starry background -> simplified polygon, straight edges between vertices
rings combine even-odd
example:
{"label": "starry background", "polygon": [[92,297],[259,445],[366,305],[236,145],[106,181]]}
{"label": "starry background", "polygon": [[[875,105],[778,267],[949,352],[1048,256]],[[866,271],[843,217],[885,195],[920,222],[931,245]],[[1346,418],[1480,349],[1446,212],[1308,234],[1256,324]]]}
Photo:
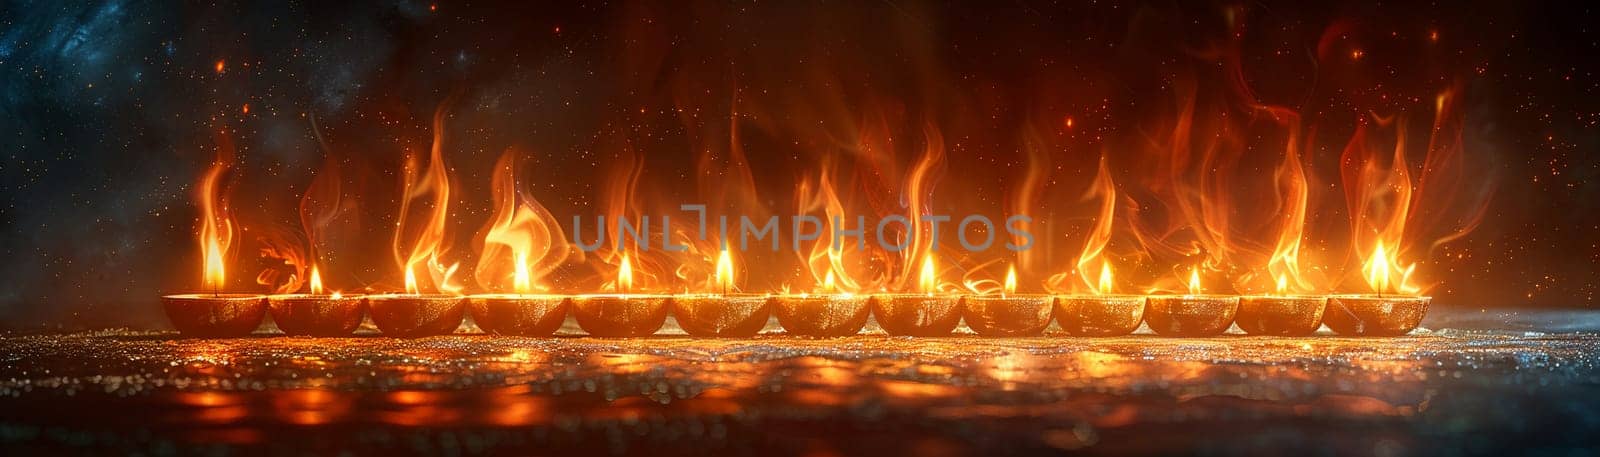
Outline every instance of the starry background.
{"label": "starry background", "polygon": [[[1422,267],[1437,279],[1441,307],[1587,307],[1593,304],[1600,254],[1597,173],[1596,18],[1591,6],[1546,4],[1300,5],[1296,2],[1211,3],[1017,2],[999,5],[892,2],[751,3],[747,2],[574,3],[486,2],[66,2],[13,0],[0,7],[0,328],[164,326],[156,297],[195,283],[193,184],[219,148],[218,131],[236,145],[239,164],[232,188],[233,209],[254,234],[295,222],[294,205],[326,155],[339,158],[347,185],[363,204],[350,249],[332,282],[363,285],[395,280],[386,244],[402,152],[428,147],[434,109],[447,107],[446,149],[460,190],[454,210],[463,252],[489,211],[486,186],[493,160],[509,148],[523,152],[528,189],[557,216],[595,211],[605,178],[624,157],[643,157],[646,187],[665,190],[663,200],[694,200],[674,182],[707,182],[688,156],[743,150],[766,208],[781,211],[798,176],[859,123],[861,112],[881,112],[890,131],[916,132],[923,123],[942,130],[947,149],[945,188],[971,188],[952,204],[1001,205],[1008,177],[1020,175],[1031,147],[1057,155],[1043,200],[1077,201],[1101,151],[1145,135],[1186,80],[1203,92],[1215,88],[1216,43],[1233,43],[1255,96],[1303,113],[1326,139],[1307,152],[1325,209],[1338,207],[1336,157],[1349,133],[1368,113],[1424,114],[1439,89],[1457,84],[1464,102],[1464,159],[1471,167],[1465,206],[1482,199],[1483,223],[1465,237],[1430,252]],[[1076,246],[1092,204],[1059,208],[1062,245]],[[250,265],[253,253],[245,247],[239,264]]]}

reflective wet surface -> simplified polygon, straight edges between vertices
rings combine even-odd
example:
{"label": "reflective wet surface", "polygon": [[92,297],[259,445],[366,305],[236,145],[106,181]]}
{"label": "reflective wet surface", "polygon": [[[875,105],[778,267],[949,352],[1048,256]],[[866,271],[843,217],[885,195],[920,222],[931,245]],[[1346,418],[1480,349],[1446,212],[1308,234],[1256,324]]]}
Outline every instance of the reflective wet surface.
{"label": "reflective wet surface", "polygon": [[1144,330],[1127,337],[1078,339],[1053,328],[1042,338],[980,338],[963,328],[950,338],[892,338],[869,326],[866,336],[813,339],[770,333],[748,339],[696,339],[680,336],[616,339],[580,337],[526,338],[465,334],[409,340],[378,337],[365,327],[356,337],[323,339],[266,335],[240,339],[178,340],[169,332],[113,332],[0,336],[0,445],[11,451],[65,453],[376,453],[662,455],[717,453],[777,455],[965,455],[1048,454],[1066,451],[1213,454],[1312,453],[1342,455],[1496,454],[1513,451],[1562,453],[1600,445],[1600,312],[1558,311],[1513,313],[1439,310],[1412,335],[1391,338],[1269,337],[1163,338]]}

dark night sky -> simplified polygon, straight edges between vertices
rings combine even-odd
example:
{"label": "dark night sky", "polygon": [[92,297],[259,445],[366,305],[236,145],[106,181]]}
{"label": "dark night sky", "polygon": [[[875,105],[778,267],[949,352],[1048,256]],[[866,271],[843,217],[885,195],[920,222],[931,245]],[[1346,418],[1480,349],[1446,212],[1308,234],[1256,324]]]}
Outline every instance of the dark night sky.
{"label": "dark night sky", "polygon": [[[1592,6],[1545,4],[1350,5],[1016,2],[995,6],[883,2],[761,3],[733,2],[587,3],[542,5],[411,1],[214,3],[111,0],[103,2],[0,2],[0,278],[0,327],[162,326],[157,296],[198,282],[193,185],[216,151],[220,129],[238,145],[232,203],[250,238],[278,227],[296,228],[295,204],[325,157],[311,126],[314,118],[363,206],[331,281],[358,287],[397,281],[387,244],[402,153],[427,148],[433,110],[446,106],[445,148],[457,184],[457,251],[468,259],[488,209],[488,174],[496,157],[509,148],[522,152],[525,188],[561,220],[597,211],[607,175],[631,154],[642,156],[644,193],[665,202],[704,201],[717,182],[693,164],[696,154],[747,153],[762,207],[789,213],[794,184],[830,153],[884,128],[900,164],[866,174],[897,175],[937,129],[946,147],[935,197],[946,210],[1000,213],[1035,151],[1051,160],[1037,213],[1066,252],[1079,246],[1094,206],[1080,201],[1101,152],[1108,154],[1124,193],[1139,206],[1159,201],[1159,189],[1142,185],[1140,146],[1161,142],[1183,93],[1195,93],[1199,113],[1225,112],[1232,64],[1259,101],[1296,110],[1316,135],[1305,157],[1313,185],[1312,243],[1320,253],[1339,250],[1343,217],[1337,158],[1355,129],[1376,115],[1395,115],[1418,127],[1411,141],[1426,142],[1435,93],[1459,87],[1463,180],[1443,226],[1467,213],[1492,189],[1480,227],[1446,246],[1412,250],[1442,307],[1591,306],[1600,276],[1600,220],[1596,214],[1600,108],[1594,55],[1600,54]],[[1270,171],[1254,158],[1276,136],[1233,112],[1195,126],[1242,125],[1241,182]],[[788,254],[753,261],[777,278],[751,280],[771,288],[801,274]],[[245,246],[234,264],[255,271],[255,252]],[[1121,233],[1111,250],[1137,251]],[[1242,189],[1235,204],[1247,207],[1258,197]],[[561,274],[555,280],[588,281],[582,273]],[[1437,237],[1451,228],[1442,226],[1417,229]],[[1067,266],[1075,252],[1049,260]]]}

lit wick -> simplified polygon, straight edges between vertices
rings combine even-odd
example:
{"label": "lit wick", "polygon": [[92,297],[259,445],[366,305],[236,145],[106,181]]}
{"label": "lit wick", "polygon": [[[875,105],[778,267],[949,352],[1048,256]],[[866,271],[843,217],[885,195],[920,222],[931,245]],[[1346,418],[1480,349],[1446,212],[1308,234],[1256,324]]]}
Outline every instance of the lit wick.
{"label": "lit wick", "polygon": [[961,297],[954,295],[934,295],[938,288],[937,271],[935,267],[935,255],[931,250],[924,254],[918,281],[920,293],[905,293],[874,295],[870,301],[874,314],[880,326],[890,335],[903,336],[948,336],[961,321]]}
{"label": "lit wick", "polygon": [[1268,294],[1241,297],[1236,324],[1249,335],[1306,336],[1313,334],[1322,324],[1327,301],[1325,297],[1316,295],[1297,295],[1290,290],[1288,276],[1281,273],[1277,276],[1275,290]]}
{"label": "lit wick", "polygon": [[1184,295],[1171,295],[1153,296],[1148,298],[1145,312],[1146,322],[1156,333],[1166,336],[1182,336],[1187,337],[1220,335],[1233,324],[1239,308],[1239,298],[1235,296],[1205,295],[1197,267],[1191,267],[1188,283],[1188,293]]}
{"label": "lit wick", "polygon": [[978,295],[968,295],[961,298],[963,312],[967,323],[976,333],[986,336],[1035,336],[1041,334],[1052,318],[1053,306],[1053,299],[1050,295],[1039,294],[1017,295],[1017,274],[1014,266],[1009,266],[999,297]]}
{"label": "lit wick", "polygon": [[764,328],[771,314],[772,300],[765,295],[730,293],[736,291],[733,263],[729,251],[723,248],[715,265],[714,281],[720,293],[715,294],[687,295],[675,297],[672,301],[673,312],[681,328],[691,336],[710,337],[752,337]]}
{"label": "lit wick", "polygon": [[1075,336],[1117,336],[1130,334],[1138,328],[1143,319],[1146,306],[1146,297],[1139,295],[1116,295],[1113,271],[1108,260],[1101,259],[1100,275],[1089,294],[1075,294],[1058,297],[1054,309],[1055,318],[1062,329]]}
{"label": "lit wick", "polygon": [[268,296],[269,311],[280,330],[289,335],[330,336],[342,336],[351,334],[362,321],[365,297],[358,295],[346,297],[336,290],[330,295],[325,293],[325,287],[317,264],[312,264],[309,277],[309,294],[289,294]]}
{"label": "lit wick", "polygon": [[[1409,279],[1415,268],[1414,264],[1401,268],[1401,262],[1393,254],[1389,246],[1380,241],[1375,247],[1372,255],[1363,266],[1364,279],[1376,294],[1360,295],[1335,295],[1328,299],[1325,324],[1335,332],[1346,335],[1371,335],[1394,336],[1408,333],[1417,327],[1425,315],[1431,301],[1431,297],[1419,296],[1420,289],[1409,284]],[[1393,280],[1393,276],[1398,276],[1398,282]]]}

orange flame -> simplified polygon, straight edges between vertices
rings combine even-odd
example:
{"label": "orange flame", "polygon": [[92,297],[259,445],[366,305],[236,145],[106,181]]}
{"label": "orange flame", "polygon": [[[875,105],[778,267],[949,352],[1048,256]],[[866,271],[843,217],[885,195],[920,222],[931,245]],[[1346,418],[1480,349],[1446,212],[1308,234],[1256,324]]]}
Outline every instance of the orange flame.
{"label": "orange flame", "polygon": [[[835,249],[832,235],[835,228],[835,218],[847,226],[855,224],[838,196],[834,183],[833,169],[824,166],[824,171],[820,175],[814,188],[807,181],[801,184],[797,193],[800,213],[805,214],[821,209],[818,237],[802,257],[814,280],[834,281],[834,286],[830,286],[828,291],[840,290],[849,293],[856,293],[882,288],[887,278],[881,272],[872,269],[875,251],[860,251],[854,247],[854,240],[841,240],[839,248]],[[809,226],[801,229],[809,231]],[[853,270],[852,266],[862,266]]]}
{"label": "orange flame", "polygon": [[503,289],[506,276],[510,277],[513,292],[524,293],[547,289],[537,281],[561,265],[569,253],[570,248],[554,217],[536,200],[523,193],[516,180],[516,155],[508,150],[497,161],[490,181],[495,213],[482,231],[482,247],[474,273],[479,284],[489,290]]}
{"label": "orange flame", "polygon": [[1005,294],[1015,294],[1017,287],[1017,276],[1015,266],[1013,265],[1008,267],[1008,271],[1004,281],[1003,290]]}
{"label": "orange flame", "polygon": [[1101,267],[1101,271],[1098,280],[1098,284],[1095,293],[1103,295],[1108,295],[1114,293],[1114,285],[1112,271],[1109,262],[1102,262]]}
{"label": "orange flame", "polygon": [[631,291],[633,284],[633,271],[629,257],[626,253],[623,252],[618,270],[616,284],[616,291],[624,293]]}
{"label": "orange flame", "polygon": [[[1109,263],[1102,255],[1112,235],[1116,194],[1116,188],[1111,178],[1107,158],[1103,155],[1100,161],[1096,176],[1085,198],[1099,197],[1100,201],[1099,214],[1093,227],[1076,262],[1076,269],[1084,284],[1102,293],[1109,287],[1110,277]],[[1091,275],[1092,264],[1098,261],[1102,267],[1098,285]]]}
{"label": "orange flame", "polygon": [[939,283],[935,266],[935,254],[929,250],[922,263],[918,282],[920,291],[930,295],[937,291]]}
{"label": "orange flame", "polygon": [[231,166],[231,143],[226,136],[219,136],[219,155],[203,176],[197,191],[200,209],[199,232],[198,240],[201,248],[203,264],[202,287],[214,292],[222,290],[226,284],[226,259],[235,235],[235,228],[221,182]]}
{"label": "orange flame", "polygon": [[1197,267],[1192,267],[1188,282],[1188,290],[1190,295],[1200,295],[1203,291]]}
{"label": "orange flame", "polygon": [[[433,120],[433,139],[426,168],[420,169],[415,156],[408,154],[403,171],[403,187],[392,246],[396,261],[406,274],[406,289],[408,293],[420,293],[416,269],[424,268],[435,290],[446,293],[459,293],[462,287],[453,282],[453,275],[458,271],[459,263],[445,264],[443,258],[448,251],[449,206],[451,194],[450,176],[443,158],[443,134],[445,111],[442,105],[435,113]],[[423,205],[421,221],[416,221],[413,214],[414,205]]]}
{"label": "orange flame", "polygon": [[1375,248],[1373,254],[1364,262],[1362,270],[1367,284],[1378,294],[1390,293],[1417,294],[1421,289],[1408,283],[1415,268],[1415,264],[1409,264],[1402,267],[1398,258],[1380,242]]}
{"label": "orange flame", "polygon": [[311,269],[309,284],[310,290],[312,294],[323,294],[324,286],[317,266],[313,265]]}
{"label": "orange flame", "polygon": [[1308,204],[1308,186],[1300,156],[1300,131],[1299,116],[1290,110],[1272,107],[1264,107],[1267,111],[1286,124],[1289,129],[1285,146],[1285,157],[1274,173],[1275,184],[1282,206],[1279,211],[1281,218],[1275,246],[1266,266],[1268,273],[1277,278],[1277,293],[1286,293],[1291,285],[1294,291],[1307,292],[1315,289],[1302,270],[1300,255]]}
{"label": "orange flame", "polygon": [[731,290],[736,290],[734,283],[734,270],[732,261],[728,250],[725,248],[720,251],[716,265],[715,280],[722,293],[726,294]]}

